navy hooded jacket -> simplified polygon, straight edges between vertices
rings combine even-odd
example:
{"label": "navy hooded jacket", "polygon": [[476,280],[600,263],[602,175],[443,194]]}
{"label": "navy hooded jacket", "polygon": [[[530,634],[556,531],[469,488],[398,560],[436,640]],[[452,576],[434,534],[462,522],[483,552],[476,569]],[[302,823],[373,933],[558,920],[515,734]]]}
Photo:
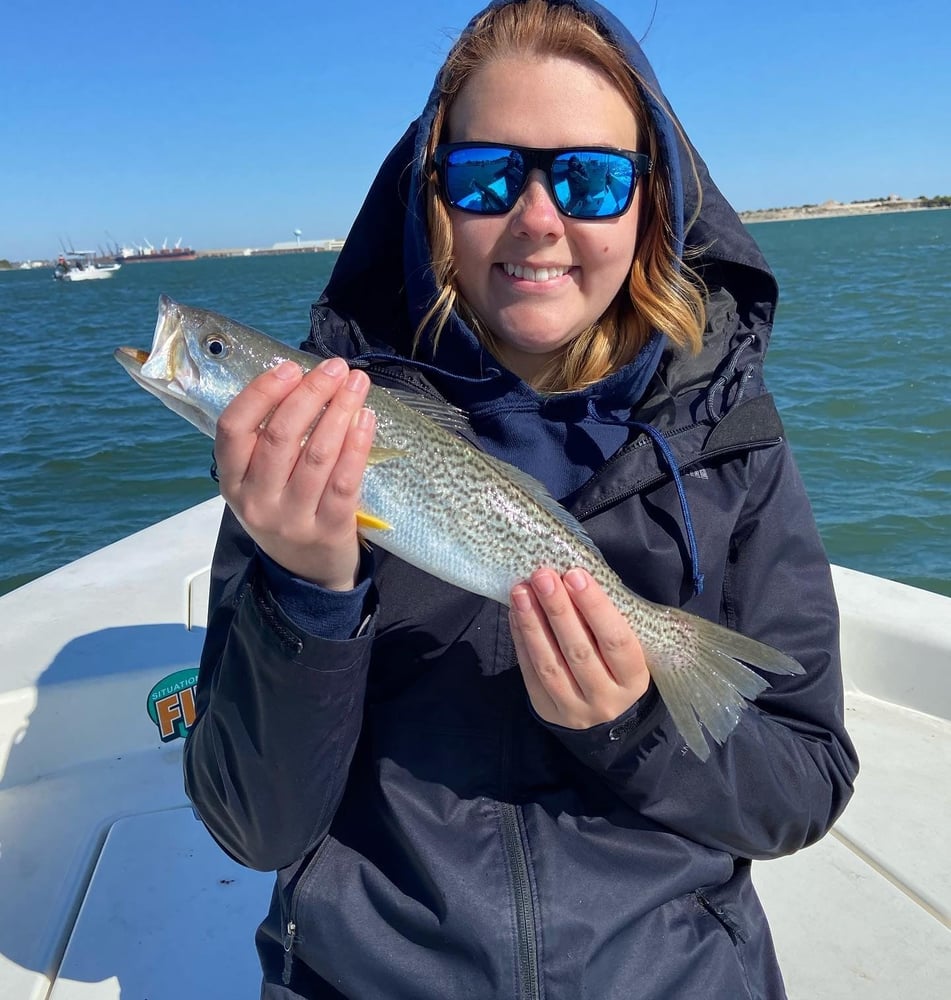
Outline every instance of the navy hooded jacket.
{"label": "navy hooded jacket", "polygon": [[[339,596],[314,593],[263,560],[230,513],[225,514],[213,567],[210,616],[198,687],[198,718],[185,747],[186,788],[204,822],[226,852],[252,868],[278,871],[273,903],[257,935],[266,998],[491,998],[711,1000],[784,997],[768,927],[750,879],[750,861],[786,855],[822,837],[847,803],[858,764],[844,728],[836,608],[828,566],[810,509],[761,372],[778,290],[759,250],[695,157],[695,177],[648,63],[627,31],[597,3],[575,3],[592,12],[657,96],[649,98],[676,213],[674,228],[688,246],[704,247],[698,265],[708,291],[708,325],[700,354],[684,355],[657,337],[631,366],[587,392],[545,401],[500,367],[456,318],[425,373],[403,361],[433,289],[419,191],[419,156],[433,111],[432,101],[384,162],[313,316],[309,349],[369,366],[376,380],[447,398],[470,409],[478,444],[524,467],[543,446],[571,452],[550,483],[630,588],[652,601],[686,608],[782,649],[804,665],[803,676],[777,677],[705,763],[687,751],[653,689],[619,719],[582,732],[549,725],[532,712],[515,658],[504,607],[440,582],[381,551],[356,601],[355,633],[321,628],[321,616]],[[493,377],[474,384],[441,373],[452,372]],[[292,610],[274,591],[299,598]]]}

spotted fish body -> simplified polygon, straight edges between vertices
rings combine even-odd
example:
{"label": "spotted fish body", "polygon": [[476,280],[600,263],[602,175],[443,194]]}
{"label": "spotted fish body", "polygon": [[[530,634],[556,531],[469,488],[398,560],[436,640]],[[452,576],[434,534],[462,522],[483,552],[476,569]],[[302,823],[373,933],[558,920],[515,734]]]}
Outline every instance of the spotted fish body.
{"label": "spotted fish body", "polygon": [[[659,606],[635,596],[609,567],[580,524],[551,497],[541,484],[509,465],[473,447],[460,436],[466,417],[443,403],[373,385],[366,400],[378,420],[374,444],[362,485],[360,527],[367,540],[446,582],[507,605],[512,587],[544,565],[562,574],[572,567],[586,568],[628,620],[641,643],[651,675],[684,741],[697,756],[706,760],[710,751],[702,728],[721,744],[735,727],[746,704],[769,685],[745,663],[778,674],[803,673],[796,661],[757,641],[677,609]],[[314,355],[295,350],[217,313],[178,304],[162,295],[151,353],[120,347],[114,355],[136,382],[211,437],[221,411],[256,375],[289,358],[308,371],[320,361]]]}
{"label": "spotted fish body", "polygon": [[572,566],[584,566],[600,577],[616,579],[571,515],[547,500],[540,486],[512,467],[472,447],[422,413],[408,406],[383,389],[373,386],[366,401],[377,417],[376,443],[399,458],[371,463],[363,478],[361,508],[391,527],[383,530],[363,527],[366,538],[451,584],[506,604],[513,585],[544,564],[562,573]]}

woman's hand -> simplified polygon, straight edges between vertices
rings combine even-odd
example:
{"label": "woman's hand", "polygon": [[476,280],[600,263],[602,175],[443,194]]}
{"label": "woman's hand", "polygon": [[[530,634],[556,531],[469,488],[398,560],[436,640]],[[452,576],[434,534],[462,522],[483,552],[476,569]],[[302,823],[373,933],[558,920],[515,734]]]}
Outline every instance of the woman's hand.
{"label": "woman's hand", "polygon": [[525,684],[535,712],[545,721],[572,729],[584,729],[611,721],[625,713],[648,689],[650,677],[639,641],[626,620],[588,572],[574,568],[560,577],[550,569],[540,569],[527,581],[516,585],[511,592],[510,621],[514,643]]}
{"label": "woman's hand", "polygon": [[330,589],[345,590],[355,586],[360,557],[355,517],[360,495],[361,482],[375,429],[374,414],[363,407],[370,384],[366,373],[350,370],[341,358],[326,360],[306,374],[293,362],[286,362],[254,379],[226,408],[219,419],[214,445],[221,494],[260,549],[291,573]]}

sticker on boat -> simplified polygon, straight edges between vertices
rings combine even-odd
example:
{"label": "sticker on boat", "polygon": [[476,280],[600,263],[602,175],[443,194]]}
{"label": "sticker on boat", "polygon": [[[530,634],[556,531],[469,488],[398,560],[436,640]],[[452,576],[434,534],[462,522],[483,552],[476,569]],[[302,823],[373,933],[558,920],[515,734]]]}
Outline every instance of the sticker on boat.
{"label": "sticker on boat", "polygon": [[169,742],[176,739],[184,739],[195,720],[195,692],[198,676],[197,666],[175,672],[162,679],[152,688],[147,700],[147,708],[149,716],[158,729],[162,742]]}

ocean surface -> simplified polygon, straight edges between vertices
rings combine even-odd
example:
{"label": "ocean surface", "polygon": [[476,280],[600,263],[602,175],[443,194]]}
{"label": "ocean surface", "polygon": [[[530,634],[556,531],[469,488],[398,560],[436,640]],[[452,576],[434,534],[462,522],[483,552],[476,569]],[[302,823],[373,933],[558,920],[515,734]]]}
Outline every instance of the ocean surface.
{"label": "ocean surface", "polygon": [[[951,211],[935,210],[873,216],[762,223],[749,227],[777,274],[782,295],[767,362],[767,374],[812,501],[832,562],[951,595]],[[116,346],[150,347],[160,292],[186,303],[216,309],[296,346],[307,335],[309,306],[324,286],[337,254],[321,253],[127,265],[110,280],[70,284],[53,281],[50,270],[0,272],[0,594],[93,550],[212,496],[216,488],[208,475],[212,442],[135,386],[111,356]]]}

